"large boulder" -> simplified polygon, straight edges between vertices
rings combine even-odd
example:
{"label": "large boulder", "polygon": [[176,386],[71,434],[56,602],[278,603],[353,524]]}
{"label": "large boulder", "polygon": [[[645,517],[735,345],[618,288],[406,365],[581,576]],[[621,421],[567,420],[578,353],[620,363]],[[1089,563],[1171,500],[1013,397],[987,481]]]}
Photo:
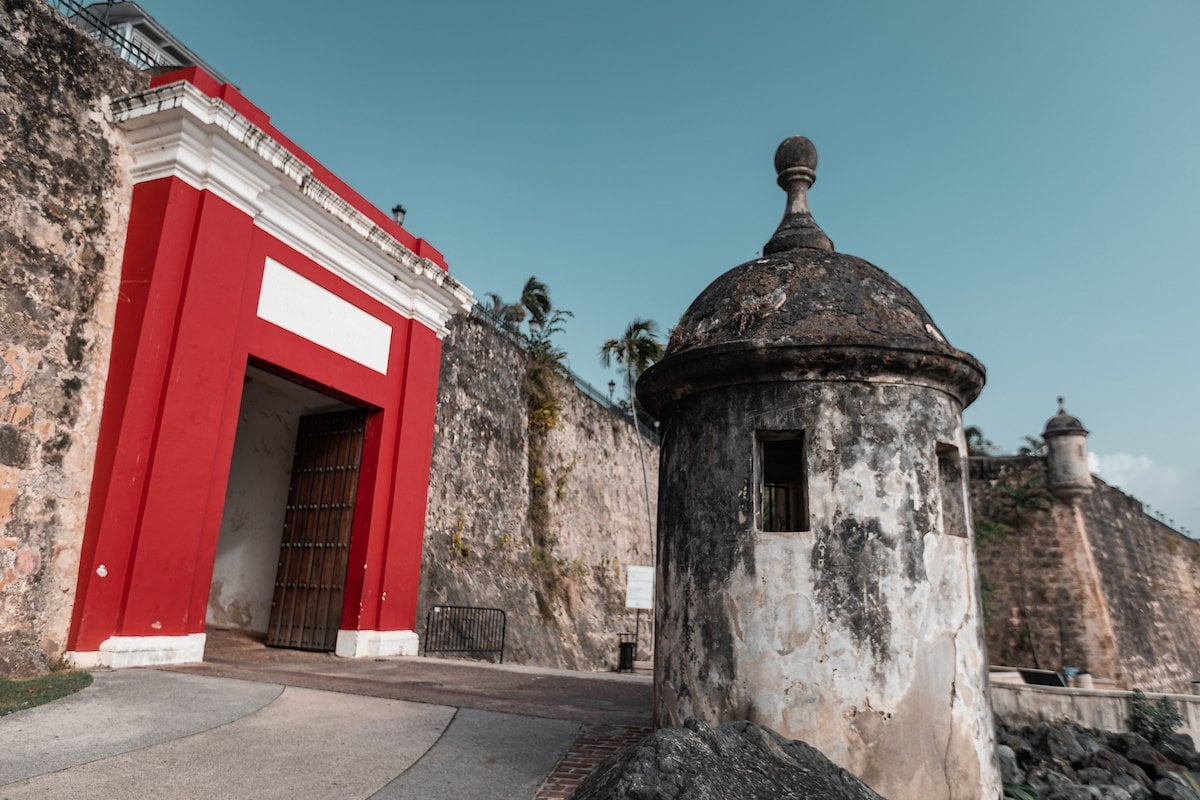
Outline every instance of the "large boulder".
{"label": "large boulder", "polygon": [[719,800],[883,800],[881,796],[805,742],[785,739],[771,730],[746,721],[727,722],[716,728],[690,718],[683,728],[661,729],[637,744],[626,748],[601,765],[572,795],[572,800]]}

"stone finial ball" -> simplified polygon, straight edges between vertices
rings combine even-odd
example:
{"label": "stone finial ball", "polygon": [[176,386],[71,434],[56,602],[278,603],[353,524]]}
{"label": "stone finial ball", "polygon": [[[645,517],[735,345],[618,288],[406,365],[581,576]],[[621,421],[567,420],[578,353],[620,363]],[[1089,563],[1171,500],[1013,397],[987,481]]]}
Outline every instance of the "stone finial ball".
{"label": "stone finial ball", "polygon": [[812,141],[803,136],[790,136],[779,145],[775,155],[774,164],[778,174],[792,168],[801,167],[814,171],[818,162],[818,156],[816,148]]}

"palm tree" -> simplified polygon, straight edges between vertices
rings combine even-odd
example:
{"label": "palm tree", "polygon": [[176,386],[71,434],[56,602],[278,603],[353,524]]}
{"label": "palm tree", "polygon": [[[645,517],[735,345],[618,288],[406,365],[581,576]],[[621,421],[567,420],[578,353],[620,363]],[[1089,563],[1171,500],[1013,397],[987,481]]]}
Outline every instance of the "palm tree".
{"label": "palm tree", "polygon": [[968,455],[973,456],[985,456],[992,455],[995,451],[996,447],[992,442],[985,437],[981,429],[977,426],[967,426],[964,430],[967,445]]}
{"label": "palm tree", "polygon": [[1033,436],[1025,435],[1024,440],[1025,444],[1018,448],[1018,455],[1042,456],[1047,454],[1047,446],[1044,440],[1039,436]]}
{"label": "palm tree", "polygon": [[531,276],[526,282],[523,288],[519,307],[527,324],[527,331],[524,335],[525,342],[535,362],[547,363],[557,372],[562,373],[565,369],[564,365],[565,353],[552,344],[552,336],[564,331],[566,319],[573,317],[573,312],[563,309],[554,308],[546,284]]}
{"label": "palm tree", "polygon": [[558,403],[554,383],[556,378],[566,377],[568,373],[565,363],[566,353],[553,342],[553,337],[564,330],[565,320],[574,316],[570,310],[553,308],[547,285],[531,275],[524,285],[518,307],[526,324],[526,331],[520,334],[529,358],[525,381],[525,387],[530,407],[531,421],[536,420],[541,428],[552,427],[556,424]]}
{"label": "palm tree", "polygon": [[656,321],[636,317],[626,328],[621,339],[611,339],[604,343],[600,352],[600,359],[603,366],[608,367],[614,362],[625,367],[628,394],[631,405],[634,401],[633,384],[643,371],[663,356],[663,347]]}
{"label": "palm tree", "polygon": [[514,334],[518,332],[520,323],[526,318],[526,308],[520,303],[507,303],[497,293],[486,293],[490,304],[484,307],[487,313],[492,317],[507,331]]}
{"label": "palm tree", "polygon": [[[539,280],[535,276],[531,276],[526,282],[521,293],[520,305],[528,312],[530,326],[544,327],[551,313],[552,305],[547,285]],[[562,312],[569,316],[570,312]]]}
{"label": "palm tree", "polygon": [[654,527],[650,505],[647,471],[638,423],[638,411],[633,387],[636,379],[643,371],[662,357],[663,349],[656,321],[636,317],[626,328],[623,336],[618,339],[610,339],[601,346],[600,360],[603,367],[610,367],[614,361],[624,367],[629,408],[637,431],[636,440],[643,474],[644,492],[648,525],[653,538]]}

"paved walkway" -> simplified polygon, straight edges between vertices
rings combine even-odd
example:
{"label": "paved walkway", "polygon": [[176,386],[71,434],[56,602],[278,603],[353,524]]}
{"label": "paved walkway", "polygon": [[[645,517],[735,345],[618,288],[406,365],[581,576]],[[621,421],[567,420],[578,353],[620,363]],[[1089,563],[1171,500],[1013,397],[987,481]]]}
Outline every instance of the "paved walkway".
{"label": "paved walkway", "polygon": [[204,663],[165,668],[191,674],[236,678],[308,688],[530,716],[617,725],[649,726],[653,684],[648,676],[610,673],[594,673],[435,658],[345,659],[328,653],[270,648],[247,636],[230,632],[209,633]]}
{"label": "paved walkway", "polygon": [[189,667],[98,672],[93,687],[54,703],[0,718],[0,799],[101,797],[116,798],[427,798],[431,800],[528,800],[533,797],[562,797],[604,754],[646,730],[650,691],[647,678],[480,665],[429,659],[344,660],[321,654],[258,650],[240,660],[217,647],[217,660]]}

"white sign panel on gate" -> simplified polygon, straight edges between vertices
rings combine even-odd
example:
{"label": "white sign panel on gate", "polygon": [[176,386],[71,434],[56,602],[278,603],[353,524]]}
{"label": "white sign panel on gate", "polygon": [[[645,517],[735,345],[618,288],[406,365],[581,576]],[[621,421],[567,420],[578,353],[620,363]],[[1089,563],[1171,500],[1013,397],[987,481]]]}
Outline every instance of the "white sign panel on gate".
{"label": "white sign panel on gate", "polygon": [[258,317],[367,367],[383,375],[387,375],[392,333],[391,326],[314,282],[271,259],[266,258],[257,313]]}
{"label": "white sign panel on gate", "polygon": [[627,574],[627,586],[626,609],[653,609],[655,570],[653,566],[629,566]]}

